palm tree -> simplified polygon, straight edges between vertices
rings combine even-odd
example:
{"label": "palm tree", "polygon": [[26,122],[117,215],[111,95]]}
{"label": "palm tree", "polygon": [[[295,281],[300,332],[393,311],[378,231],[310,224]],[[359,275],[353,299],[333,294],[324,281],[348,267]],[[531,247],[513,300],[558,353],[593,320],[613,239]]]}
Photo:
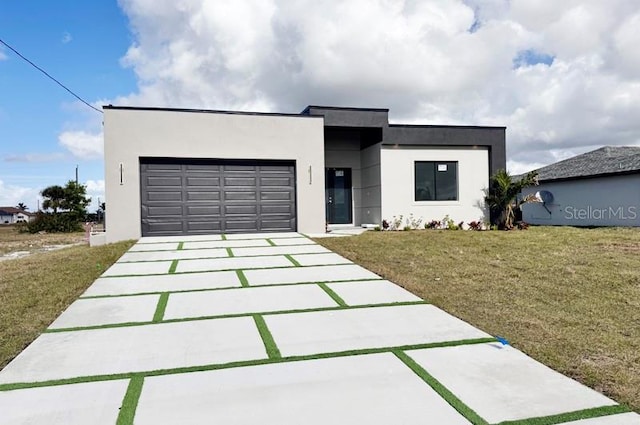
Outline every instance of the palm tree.
{"label": "palm tree", "polygon": [[20,202],[21,203],[18,203],[17,207],[19,210],[24,211],[28,210],[28,208],[24,203]]}
{"label": "palm tree", "polygon": [[492,219],[492,224],[496,224],[499,229],[512,229],[515,216],[514,211],[524,204],[530,202],[536,202],[535,195],[529,195],[518,201],[517,196],[524,188],[537,185],[537,171],[530,172],[521,178],[514,178],[505,170],[498,170],[491,178],[485,201],[490,208]]}
{"label": "palm tree", "polygon": [[65,200],[65,192],[64,188],[58,185],[54,185],[46,188],[42,190],[41,194],[44,199],[42,206],[45,210],[51,208],[56,215],[58,208],[61,207]]}

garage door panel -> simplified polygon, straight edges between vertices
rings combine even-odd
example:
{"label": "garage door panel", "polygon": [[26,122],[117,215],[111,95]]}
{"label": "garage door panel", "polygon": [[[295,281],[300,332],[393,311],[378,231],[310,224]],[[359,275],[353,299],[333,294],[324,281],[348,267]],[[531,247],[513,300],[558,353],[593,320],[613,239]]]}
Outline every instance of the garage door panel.
{"label": "garage door panel", "polygon": [[266,176],[261,176],[260,181],[260,186],[276,186],[284,188],[290,188],[292,185],[292,178],[287,176],[280,176],[276,177],[272,176],[264,177]]}
{"label": "garage door panel", "polygon": [[200,232],[203,233],[219,233],[221,230],[221,221],[219,220],[195,221],[191,220],[187,222],[187,231],[190,233]]}
{"label": "garage door panel", "polygon": [[269,214],[281,214],[286,215],[290,217],[294,214],[294,207],[291,203],[281,204],[265,204],[263,203],[260,208],[262,216]]}
{"label": "garage door panel", "polygon": [[221,194],[219,190],[205,191],[192,191],[190,190],[186,192],[187,194],[187,201],[219,201],[221,198]]}
{"label": "garage door panel", "polygon": [[146,200],[151,201],[175,201],[182,202],[182,192],[177,192],[174,190],[169,191],[159,191],[147,192]]}
{"label": "garage door panel", "polygon": [[[146,234],[151,235],[177,234],[181,234],[183,231],[183,223],[180,219],[180,221],[151,221],[146,224],[147,228]],[[144,225],[143,228],[144,231]]]}
{"label": "garage door panel", "polygon": [[258,206],[255,204],[249,204],[245,205],[224,205],[224,212],[225,216],[242,214],[245,215],[258,215]]}
{"label": "garage door panel", "polygon": [[220,177],[205,177],[199,176],[197,177],[187,177],[187,186],[191,187],[194,186],[220,187]]}
{"label": "garage door panel", "polygon": [[186,210],[187,215],[192,216],[220,216],[220,205],[186,205],[187,212]]}
{"label": "garage door panel", "polygon": [[257,200],[257,195],[255,191],[248,191],[244,192],[236,191],[231,192],[224,192],[224,201],[253,201]]}
{"label": "garage door panel", "polygon": [[261,227],[263,230],[278,231],[286,230],[296,226],[292,220],[264,220],[264,218],[261,222]]}
{"label": "garage door panel", "polygon": [[225,231],[230,232],[255,232],[259,231],[258,220],[231,220],[227,219],[225,223]]}
{"label": "garage door panel", "polygon": [[252,173],[256,171],[256,166],[254,165],[231,164],[226,164],[222,166],[222,170],[226,173],[227,172],[233,173],[234,172],[252,172]]}
{"label": "garage door panel", "polygon": [[266,191],[262,191],[260,195],[261,195],[261,201],[293,201],[293,192],[286,192]]}
{"label": "garage door panel", "polygon": [[220,173],[221,169],[221,166],[209,163],[204,163],[202,164],[185,164],[183,167],[185,170],[196,173]]}
{"label": "garage door panel", "polygon": [[256,187],[256,180],[255,176],[237,176],[229,177],[225,176],[224,181],[224,187],[233,187],[237,186],[242,187]]}
{"label": "garage door panel", "polygon": [[150,187],[162,186],[177,187],[182,187],[182,180],[181,176],[149,176],[147,179],[147,186]]}
{"label": "garage door panel", "polygon": [[182,168],[181,164],[161,163],[148,163],[143,165],[145,171],[156,171],[181,172]]}
{"label": "garage door panel", "polygon": [[166,235],[277,231],[296,231],[295,208],[295,167],[292,163],[288,164],[265,161],[244,161],[165,159],[142,159],[140,167],[141,172],[142,228],[143,235]]}
{"label": "garage door panel", "polygon": [[167,216],[172,216],[181,217],[183,214],[182,205],[178,204],[179,205],[171,206],[164,205],[162,206],[157,206],[149,205],[147,209],[147,213],[149,217],[154,216],[158,217]]}

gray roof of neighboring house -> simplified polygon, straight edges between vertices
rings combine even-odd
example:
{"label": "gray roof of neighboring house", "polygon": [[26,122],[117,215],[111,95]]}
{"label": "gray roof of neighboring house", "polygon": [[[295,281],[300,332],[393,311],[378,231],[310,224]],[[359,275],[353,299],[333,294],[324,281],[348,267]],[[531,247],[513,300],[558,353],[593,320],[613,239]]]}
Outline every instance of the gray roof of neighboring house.
{"label": "gray roof of neighboring house", "polygon": [[620,174],[640,173],[640,147],[610,146],[606,146],[601,148],[537,169],[539,181],[585,178],[603,175]]}

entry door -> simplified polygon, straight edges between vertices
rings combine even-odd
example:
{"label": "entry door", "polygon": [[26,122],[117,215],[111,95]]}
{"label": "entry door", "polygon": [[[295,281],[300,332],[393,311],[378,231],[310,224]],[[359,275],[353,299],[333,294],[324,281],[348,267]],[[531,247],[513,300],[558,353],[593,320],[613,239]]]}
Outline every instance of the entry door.
{"label": "entry door", "polygon": [[349,224],[353,223],[352,214],[352,191],[351,168],[327,168],[325,181],[326,189],[326,215],[328,224]]}

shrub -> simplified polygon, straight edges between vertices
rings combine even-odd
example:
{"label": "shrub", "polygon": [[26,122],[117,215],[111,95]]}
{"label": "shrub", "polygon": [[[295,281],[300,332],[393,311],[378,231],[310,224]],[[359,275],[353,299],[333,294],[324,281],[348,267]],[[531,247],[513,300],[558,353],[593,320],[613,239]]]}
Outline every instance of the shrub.
{"label": "shrub", "polygon": [[38,212],[34,219],[20,227],[18,231],[25,233],[36,233],[40,232],[55,233],[66,233],[82,231],[83,229],[80,223],[81,219],[76,213],[72,212],[54,213]]}
{"label": "shrub", "polygon": [[382,230],[381,227],[382,226],[375,226],[374,229],[374,231],[380,231]]}
{"label": "shrub", "polygon": [[403,227],[403,231],[408,231],[412,230],[412,227],[408,225]]}
{"label": "shrub", "polygon": [[383,220],[382,223],[382,228],[385,230],[387,230],[390,226],[388,221],[387,220]]}
{"label": "shrub", "polygon": [[482,222],[478,221],[473,221],[468,223],[467,224],[469,229],[475,231],[479,231],[483,230],[484,227]]}
{"label": "shrub", "polygon": [[529,228],[529,224],[523,221],[521,221],[517,223],[517,228],[520,230],[527,230]]}
{"label": "shrub", "polygon": [[425,223],[424,227],[426,228],[424,229],[436,229],[440,228],[442,224],[440,221],[436,220],[432,220],[432,221]]}

